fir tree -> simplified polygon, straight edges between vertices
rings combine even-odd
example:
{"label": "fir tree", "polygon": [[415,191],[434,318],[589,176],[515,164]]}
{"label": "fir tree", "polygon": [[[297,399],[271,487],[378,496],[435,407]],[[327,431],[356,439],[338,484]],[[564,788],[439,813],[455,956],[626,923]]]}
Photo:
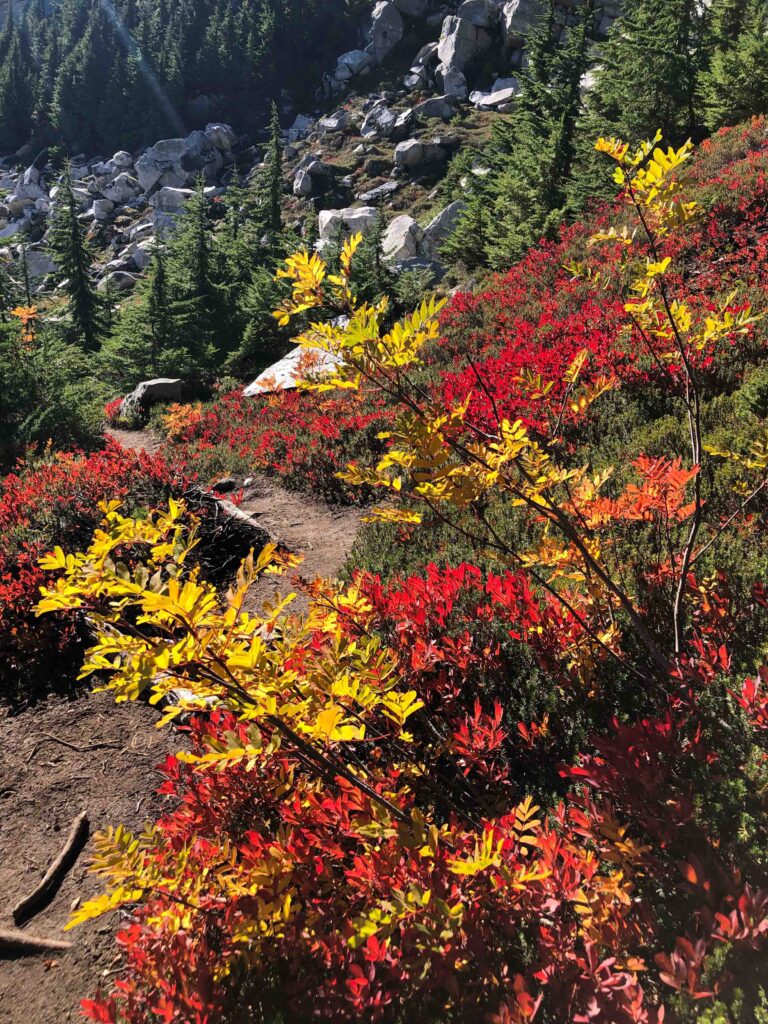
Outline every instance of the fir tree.
{"label": "fir tree", "polygon": [[563,219],[568,184],[574,160],[577,124],[582,113],[581,84],[589,62],[589,47],[594,17],[594,0],[587,0],[579,10],[580,23],[569,29],[563,39],[555,20],[554,2],[550,0],[546,17],[531,35],[529,42],[529,68],[523,79],[522,90],[517,109],[510,119],[495,131],[491,152],[494,158],[493,207],[489,220],[487,249],[490,265],[498,269],[505,269],[541,237],[552,235]]}
{"label": "fir tree", "polygon": [[180,220],[175,233],[169,244],[167,275],[167,289],[174,319],[196,373],[201,376],[209,374],[213,366],[217,352],[227,351],[232,341],[229,331],[229,312],[223,299],[221,276],[217,273],[219,261],[213,243],[210,220],[209,201],[205,194],[204,181],[200,178]]}
{"label": "fir tree", "polygon": [[66,164],[49,232],[49,244],[57,266],[57,274],[67,301],[67,317],[70,325],[69,332],[73,341],[89,351],[97,351],[104,329],[104,310],[102,300],[93,287],[90,275],[92,260],[84,229],[78,219],[77,203],[73,192],[70,165]]}
{"label": "fir tree", "polygon": [[705,57],[702,43],[706,26],[705,6],[694,0],[624,0],[621,18],[616,21],[602,55],[594,86],[590,93],[589,107],[594,120],[603,126],[602,134],[614,133],[633,142],[643,140],[660,130],[670,143],[678,143],[696,133],[701,123],[696,103],[698,75]]}
{"label": "fir tree", "polygon": [[709,69],[702,76],[700,91],[707,127],[713,131],[721,127],[734,125],[753,115],[768,113],[768,2],[764,0],[723,0],[713,8],[713,32],[714,48]]}
{"label": "fir tree", "polygon": [[29,137],[34,109],[34,96],[28,70],[23,59],[21,41],[17,32],[0,69],[0,135],[4,146],[16,148],[22,145]]}
{"label": "fir tree", "polygon": [[99,361],[103,377],[117,393],[124,393],[143,380],[163,376],[192,376],[198,369],[190,353],[184,349],[174,314],[167,277],[167,257],[161,245],[153,248],[148,276],[139,285],[134,296],[123,304],[113,332],[104,344]]}

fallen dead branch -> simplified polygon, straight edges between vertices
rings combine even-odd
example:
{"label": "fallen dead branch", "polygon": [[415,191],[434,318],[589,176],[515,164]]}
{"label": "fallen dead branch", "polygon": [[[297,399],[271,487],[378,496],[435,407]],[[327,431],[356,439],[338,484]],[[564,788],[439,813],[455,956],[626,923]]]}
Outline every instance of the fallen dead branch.
{"label": "fallen dead branch", "polygon": [[104,742],[83,746],[75,744],[49,733],[41,733],[44,739],[36,745],[28,757],[26,764],[32,760],[46,740],[56,743],[66,748],[79,753],[86,753],[104,749],[120,749],[120,743]]}
{"label": "fallen dead branch", "polygon": [[56,893],[66,875],[74,865],[88,838],[89,832],[89,821],[87,815],[84,811],[75,821],[65,844],[36,889],[16,905],[13,910],[13,920],[18,926],[34,916],[48,904]]}
{"label": "fallen dead branch", "polygon": [[63,951],[70,949],[72,944],[64,941],[32,936],[20,931],[0,929],[0,955],[13,955],[30,956],[45,953]]}

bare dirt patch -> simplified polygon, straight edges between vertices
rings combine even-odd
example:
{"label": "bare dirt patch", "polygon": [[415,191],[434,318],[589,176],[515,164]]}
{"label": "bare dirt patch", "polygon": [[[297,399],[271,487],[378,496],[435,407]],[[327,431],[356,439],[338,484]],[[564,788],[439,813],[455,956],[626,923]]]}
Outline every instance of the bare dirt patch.
{"label": "bare dirt patch", "polygon": [[[162,779],[155,766],[184,744],[180,734],[156,730],[157,713],[144,704],[116,705],[108,694],[96,694],[69,700],[54,698],[14,716],[0,711],[0,912],[0,927],[13,927],[11,908],[34,888],[63,845],[74,820],[82,810],[88,812],[92,832],[120,822],[135,831],[160,814],[162,803],[155,793]],[[71,940],[74,948],[64,953],[0,961],[0,1023],[5,1024],[66,1024],[81,1020],[79,1001],[93,994],[101,978],[120,963],[113,936],[119,923],[115,918],[92,922],[66,934],[62,933],[74,901],[90,898],[100,890],[100,882],[86,872],[93,846],[91,840],[51,904],[22,928],[31,935]],[[114,742],[114,748],[77,752],[45,736],[45,732],[78,747]]]}
{"label": "bare dirt patch", "polygon": [[[184,744],[182,735],[155,727],[157,713],[144,704],[115,705],[108,694],[80,696],[71,700],[52,698],[13,716],[0,708],[0,926],[12,928],[11,908],[34,888],[60,850],[77,815],[87,810],[93,831],[122,823],[134,832],[161,813],[163,802],[155,793],[161,778],[156,766]],[[87,899],[99,892],[101,883],[86,871],[93,847],[91,840],[50,906],[23,927],[30,935],[71,939],[74,947],[66,953],[0,961],[0,1024],[67,1024],[81,1020],[79,1001],[92,995],[102,980],[118,969],[121,959],[113,937],[121,922],[109,917],[63,934],[74,901]],[[242,496],[241,509],[285,548],[305,557],[299,573],[305,579],[337,576],[353,544],[360,525],[360,510],[333,507],[283,489],[261,475],[250,481]],[[110,435],[127,449],[157,451],[162,443],[145,431],[109,431]],[[253,608],[276,594],[294,589],[290,580],[268,577],[254,588],[249,602]],[[115,748],[78,752],[45,736],[46,732],[79,748],[99,743],[115,743]],[[294,610],[307,606],[301,596]]]}

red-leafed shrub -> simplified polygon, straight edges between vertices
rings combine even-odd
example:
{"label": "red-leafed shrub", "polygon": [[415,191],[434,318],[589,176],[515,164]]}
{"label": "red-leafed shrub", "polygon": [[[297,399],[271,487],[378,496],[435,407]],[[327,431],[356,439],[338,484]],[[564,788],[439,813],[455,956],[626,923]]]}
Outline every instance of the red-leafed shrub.
{"label": "red-leafed shrub", "polygon": [[56,685],[60,679],[68,679],[73,661],[81,655],[85,633],[75,615],[66,620],[38,619],[33,612],[45,574],[38,568],[39,557],[53,545],[79,544],[89,537],[100,517],[98,502],[115,499],[140,510],[154,507],[171,493],[174,477],[162,458],[128,452],[111,442],[105,450],[88,455],[77,453],[49,453],[20,462],[12,473],[0,480],[0,535],[4,539],[0,551],[0,696],[11,699]]}

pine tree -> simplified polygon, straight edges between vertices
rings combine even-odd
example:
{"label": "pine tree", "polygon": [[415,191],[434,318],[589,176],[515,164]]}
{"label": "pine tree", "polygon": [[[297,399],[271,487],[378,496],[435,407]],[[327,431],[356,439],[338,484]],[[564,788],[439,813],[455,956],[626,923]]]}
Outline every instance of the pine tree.
{"label": "pine tree", "polygon": [[49,233],[49,245],[57,266],[57,275],[61,283],[62,290],[67,299],[67,315],[72,340],[88,351],[98,350],[104,327],[104,312],[102,300],[93,287],[90,275],[92,260],[84,229],[78,219],[77,205],[72,186],[71,170],[68,163],[64,170]]}
{"label": "pine tree", "polygon": [[510,119],[495,131],[491,149],[495,173],[493,177],[492,213],[489,219],[487,253],[491,267],[505,269],[539,239],[556,231],[563,218],[568,185],[574,160],[577,124],[582,113],[581,84],[589,63],[589,47],[594,18],[594,0],[587,0],[579,10],[580,22],[569,29],[563,37],[556,22],[554,3],[550,0],[546,18],[533,31],[529,40],[529,68],[523,79],[521,94],[517,109]]}
{"label": "pine tree", "polygon": [[279,240],[283,225],[283,132],[280,125],[280,117],[277,104],[273,102],[271,118],[269,124],[269,144],[267,148],[266,169],[264,184],[264,227],[271,246]]}
{"label": "pine tree", "polygon": [[29,74],[23,58],[21,41],[17,31],[0,70],[0,136],[5,147],[20,147],[29,137],[34,109],[34,96]]}
{"label": "pine tree", "polygon": [[764,0],[722,0],[713,10],[713,30],[714,50],[709,68],[702,76],[700,91],[707,127],[713,131],[721,127],[734,125],[753,115],[768,113],[768,2]]}
{"label": "pine tree", "polygon": [[603,125],[602,134],[617,134],[633,142],[643,140],[660,130],[670,143],[679,143],[699,131],[701,122],[696,102],[698,77],[705,57],[703,43],[708,15],[699,0],[624,0],[621,17],[615,22],[602,56],[594,87],[590,92],[589,107],[595,121]]}
{"label": "pine tree", "polygon": [[167,277],[167,257],[162,247],[156,245],[153,249],[150,266],[146,279],[140,283],[133,297],[123,304],[113,332],[105,342],[99,360],[103,379],[118,393],[125,393],[143,380],[164,376],[184,377],[194,375],[198,368],[189,352],[184,348],[174,313]]}
{"label": "pine tree", "polygon": [[229,312],[224,301],[217,257],[211,231],[209,201],[205,194],[204,181],[200,178],[170,241],[167,268],[167,289],[174,319],[196,373],[201,376],[209,374],[214,364],[217,353],[226,352],[231,346]]}
{"label": "pine tree", "polygon": [[365,238],[357,253],[353,266],[352,282],[356,293],[360,299],[372,303],[393,293],[396,276],[384,261],[383,242],[387,227],[385,214],[380,210],[373,229]]}

